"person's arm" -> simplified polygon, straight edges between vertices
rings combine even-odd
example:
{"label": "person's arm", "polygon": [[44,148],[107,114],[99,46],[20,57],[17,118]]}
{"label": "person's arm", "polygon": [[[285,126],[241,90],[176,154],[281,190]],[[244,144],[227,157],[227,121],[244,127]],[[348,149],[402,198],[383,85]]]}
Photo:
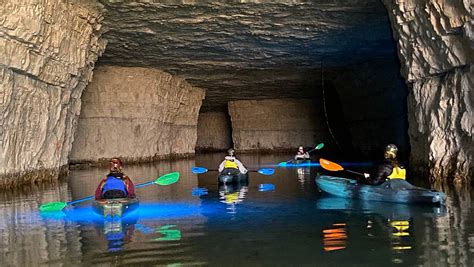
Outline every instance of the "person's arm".
{"label": "person's arm", "polygon": [[96,189],[95,194],[95,199],[97,200],[102,198],[102,191],[104,184],[106,178],[104,178],[104,180],[103,178]]}
{"label": "person's arm", "polygon": [[308,152],[305,152],[304,154],[304,158],[307,159],[311,158],[310,157],[310,156]]}
{"label": "person's arm", "polygon": [[127,191],[128,197],[133,198],[135,198],[136,197],[135,192],[135,186],[133,182],[128,176],[124,176],[124,179]]}
{"label": "person's arm", "polygon": [[225,161],[226,160],[222,161],[218,168],[218,171],[221,172],[222,172],[224,168]]}
{"label": "person's arm", "polygon": [[381,164],[383,165],[379,166],[377,173],[367,181],[373,185],[377,185],[381,184],[386,181],[386,179],[390,174],[392,170],[392,166],[389,164]]}
{"label": "person's arm", "polygon": [[235,161],[237,165],[240,172],[244,174],[248,172],[248,171],[242,163],[237,159],[235,159]]}

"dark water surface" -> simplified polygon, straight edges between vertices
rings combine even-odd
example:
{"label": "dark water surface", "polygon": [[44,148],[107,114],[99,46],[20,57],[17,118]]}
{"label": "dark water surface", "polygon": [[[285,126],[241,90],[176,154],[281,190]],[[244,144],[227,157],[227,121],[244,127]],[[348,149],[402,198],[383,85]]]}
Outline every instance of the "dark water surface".
{"label": "dark water surface", "polygon": [[[278,168],[273,176],[265,176],[251,172],[249,186],[218,187],[216,171],[198,175],[190,173],[193,166],[216,167],[222,158],[219,154],[200,155],[194,160],[183,160],[125,167],[125,171],[137,184],[152,180],[168,172],[178,171],[182,174],[179,183],[167,186],[152,185],[136,190],[141,201],[140,208],[121,219],[105,220],[91,210],[89,201],[57,213],[39,214],[38,207],[43,203],[54,201],[70,201],[91,195],[106,169],[100,168],[72,171],[68,179],[57,184],[24,189],[20,192],[3,192],[0,197],[0,266],[79,266],[89,265],[112,266],[127,265],[180,266],[201,265],[224,266],[355,266],[380,266],[384,265],[417,266],[474,266],[474,211],[473,192],[467,188],[444,188],[448,198],[446,208],[425,207],[334,198],[318,192],[314,179],[318,168],[299,170],[295,168]],[[241,155],[245,165],[255,167],[287,160],[284,155],[273,156]]]}

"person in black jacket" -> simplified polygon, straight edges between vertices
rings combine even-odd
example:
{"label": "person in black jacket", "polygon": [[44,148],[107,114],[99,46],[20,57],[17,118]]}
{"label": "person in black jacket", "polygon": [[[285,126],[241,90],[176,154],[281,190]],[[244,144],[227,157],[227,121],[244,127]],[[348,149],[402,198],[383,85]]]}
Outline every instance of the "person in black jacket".
{"label": "person in black jacket", "polygon": [[378,185],[383,183],[388,180],[394,179],[398,179],[405,180],[406,178],[406,171],[402,165],[398,162],[397,157],[398,148],[394,144],[390,144],[385,147],[384,157],[385,159],[383,163],[379,165],[377,173],[373,176],[367,173],[364,173],[364,177],[367,179],[363,182],[374,185]]}

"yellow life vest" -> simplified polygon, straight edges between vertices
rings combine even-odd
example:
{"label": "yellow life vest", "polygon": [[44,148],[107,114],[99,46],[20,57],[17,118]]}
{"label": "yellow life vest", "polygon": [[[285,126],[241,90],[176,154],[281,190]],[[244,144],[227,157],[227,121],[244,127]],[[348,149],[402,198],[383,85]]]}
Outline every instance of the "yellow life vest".
{"label": "yellow life vest", "polygon": [[386,178],[390,179],[406,179],[406,170],[402,167],[394,167],[391,174]]}
{"label": "yellow life vest", "polygon": [[235,161],[227,160],[226,160],[224,165],[224,169],[229,168],[239,169],[238,168],[237,163]]}

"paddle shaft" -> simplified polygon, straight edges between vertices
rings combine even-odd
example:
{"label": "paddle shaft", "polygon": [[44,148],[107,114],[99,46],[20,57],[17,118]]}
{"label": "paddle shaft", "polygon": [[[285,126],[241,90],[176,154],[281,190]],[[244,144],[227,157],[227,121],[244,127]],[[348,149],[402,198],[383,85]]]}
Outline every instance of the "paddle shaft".
{"label": "paddle shaft", "polygon": [[[70,205],[80,203],[89,200],[91,200],[95,198],[95,196],[89,196],[76,200],[68,202],[65,204]],[[156,182],[154,181],[156,180],[148,182],[139,184],[135,186],[135,188],[139,188],[144,187],[148,185],[153,184]]]}
{"label": "paddle shaft", "polygon": [[359,175],[364,176],[364,174],[359,172],[354,171],[346,169],[343,169],[346,171],[350,173],[356,174]]}

